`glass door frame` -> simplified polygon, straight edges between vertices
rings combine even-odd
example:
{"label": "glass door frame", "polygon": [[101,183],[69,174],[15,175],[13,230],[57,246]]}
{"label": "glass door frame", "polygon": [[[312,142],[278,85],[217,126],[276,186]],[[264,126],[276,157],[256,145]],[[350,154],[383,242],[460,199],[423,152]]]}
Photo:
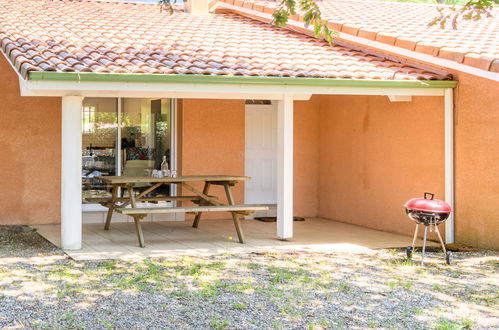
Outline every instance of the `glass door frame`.
{"label": "glass door frame", "polygon": [[[168,98],[170,101],[171,130],[171,141],[170,166],[172,170],[177,170],[177,98]],[[122,115],[123,97],[116,97],[117,105],[117,128],[115,148],[119,152],[116,152],[115,171],[116,175],[118,176],[122,174],[122,155],[120,151],[122,146]],[[107,208],[98,204],[86,204],[82,203],[82,212],[96,212],[107,211]],[[171,196],[177,196],[177,189],[176,185],[172,185],[171,192]],[[83,134],[82,130],[81,134]]]}

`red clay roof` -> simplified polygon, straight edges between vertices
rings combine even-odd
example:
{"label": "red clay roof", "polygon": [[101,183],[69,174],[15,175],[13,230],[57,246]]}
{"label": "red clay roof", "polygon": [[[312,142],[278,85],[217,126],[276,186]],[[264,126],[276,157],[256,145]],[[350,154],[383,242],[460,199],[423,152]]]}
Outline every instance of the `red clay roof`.
{"label": "red clay roof", "polygon": [[450,79],[448,75],[435,73],[341,46],[329,47],[325,42],[294,32],[274,27],[258,21],[232,14],[220,14],[195,16],[179,12],[172,15],[161,13],[155,4],[114,2],[54,0],[32,0],[20,1],[0,0],[0,40],[2,50],[24,77],[31,71],[136,73],[230,75],[256,76],[402,80],[421,80]]}
{"label": "red clay roof", "polygon": [[[467,65],[494,72],[499,72],[499,9],[493,10],[493,16],[479,21],[466,21],[460,22],[457,30],[453,30],[449,23],[444,30],[437,26],[427,27],[428,24],[438,13],[435,5],[415,3],[370,1],[360,0],[323,0],[318,2],[324,16],[337,31],[419,52],[454,61]],[[261,12],[272,13],[279,4],[273,1],[251,0],[218,0],[230,4]],[[294,19],[298,21],[302,19],[297,15]]]}

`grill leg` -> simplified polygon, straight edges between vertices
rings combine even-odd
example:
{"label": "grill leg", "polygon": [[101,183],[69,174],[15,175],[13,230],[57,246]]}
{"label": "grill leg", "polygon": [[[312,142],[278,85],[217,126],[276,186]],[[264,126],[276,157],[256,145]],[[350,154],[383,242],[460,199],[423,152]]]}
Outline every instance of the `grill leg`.
{"label": "grill leg", "polygon": [[446,256],[447,252],[445,246],[445,245],[442,238],[437,225],[435,225],[435,228],[440,242],[444,253]]}
{"label": "grill leg", "polygon": [[419,224],[416,224],[416,226],[413,238],[412,245],[412,249],[414,250],[415,245],[417,238],[418,228],[419,230]]}
{"label": "grill leg", "polygon": [[421,261],[421,265],[423,266],[424,264],[424,260],[426,245],[427,236],[428,226],[425,225],[424,237],[423,242],[422,254]]}

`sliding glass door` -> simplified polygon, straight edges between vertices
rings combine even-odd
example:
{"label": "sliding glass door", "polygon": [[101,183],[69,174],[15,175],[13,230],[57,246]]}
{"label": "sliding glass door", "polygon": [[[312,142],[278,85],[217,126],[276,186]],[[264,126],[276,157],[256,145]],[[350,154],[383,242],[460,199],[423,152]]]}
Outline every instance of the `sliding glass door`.
{"label": "sliding glass door", "polygon": [[118,100],[114,98],[85,98],[83,102],[82,115],[82,178],[83,202],[88,204],[87,198],[97,198],[108,197],[108,187],[101,181],[94,178],[98,176],[111,175],[116,175],[117,164],[116,159],[118,125]]}
{"label": "sliding glass door", "polygon": [[[83,168],[82,173],[83,204],[97,204],[100,198],[110,197],[110,187],[94,177],[110,175],[142,176],[154,169],[159,169],[165,157],[170,167],[175,165],[173,161],[174,151],[174,102],[170,99],[122,98],[84,98],[82,113],[82,132],[83,136],[82,155]],[[174,192],[166,185],[161,189],[155,190],[155,195],[170,195]],[[136,189],[148,188],[147,185]]]}
{"label": "sliding glass door", "polygon": [[[171,122],[172,114],[171,100],[167,99],[130,99],[122,99],[121,124],[122,175],[127,176],[143,176],[155,169],[160,169],[162,161],[165,158],[169,166],[171,166],[172,136]],[[153,191],[151,197],[162,195],[170,196],[170,187],[163,184],[163,186]],[[149,184],[141,184],[141,186],[135,185],[138,190],[149,187]]]}

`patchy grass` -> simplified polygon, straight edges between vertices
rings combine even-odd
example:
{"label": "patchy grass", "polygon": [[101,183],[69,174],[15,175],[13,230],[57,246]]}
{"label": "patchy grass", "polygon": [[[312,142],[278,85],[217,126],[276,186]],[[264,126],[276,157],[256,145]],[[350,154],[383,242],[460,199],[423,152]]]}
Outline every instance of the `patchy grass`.
{"label": "patchy grass", "polygon": [[391,290],[392,289],[401,288],[407,290],[411,290],[413,286],[413,283],[409,281],[405,281],[399,278],[395,279],[397,280],[391,280],[387,283]]}
{"label": "patchy grass", "polygon": [[211,326],[216,329],[223,329],[229,327],[230,323],[229,321],[225,319],[213,318],[211,322]]}
{"label": "patchy grass", "polygon": [[234,308],[239,310],[243,310],[249,307],[248,306],[248,305],[244,303],[237,303],[233,304],[233,306]]}
{"label": "patchy grass", "polygon": [[[497,328],[499,300],[498,254],[490,252],[455,253],[455,262],[449,266],[429,255],[425,268],[406,259],[404,250],[386,250],[371,253],[357,254],[286,253],[224,254],[213,257],[178,256],[170,259],[147,259],[139,261],[114,261],[80,262],[62,258],[41,262],[39,258],[12,262],[8,257],[0,257],[0,327],[105,329],[110,328],[213,328],[286,329],[375,328],[442,329]],[[32,256],[59,254],[52,246],[47,251],[37,245],[40,251]],[[10,248],[9,256],[16,253],[18,247],[31,249],[26,242]],[[18,235],[34,235],[20,230]],[[15,235],[10,235],[10,240],[15,240]]]}
{"label": "patchy grass", "polygon": [[454,320],[450,320],[442,318],[436,322],[435,327],[436,330],[453,330],[468,329],[472,329],[473,327],[473,321],[472,321],[468,319]]}

